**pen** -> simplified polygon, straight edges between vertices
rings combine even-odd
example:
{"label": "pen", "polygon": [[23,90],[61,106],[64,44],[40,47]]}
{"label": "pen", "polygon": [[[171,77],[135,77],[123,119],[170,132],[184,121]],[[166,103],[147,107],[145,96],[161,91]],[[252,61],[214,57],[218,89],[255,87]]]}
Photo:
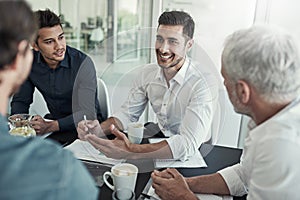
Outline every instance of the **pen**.
{"label": "pen", "polygon": [[142,199],[151,199],[151,196],[147,194],[143,193],[140,194],[145,198]]}
{"label": "pen", "polygon": [[87,124],[87,120],[86,115],[83,116],[85,123],[86,124]]}
{"label": "pen", "polygon": [[[87,127],[87,120],[86,115],[83,116],[84,120],[84,123]],[[89,129],[88,132],[90,135]]]}
{"label": "pen", "polygon": [[[84,123],[87,127],[87,120],[86,115],[83,116],[84,120]],[[88,132],[90,135],[89,129]]]}

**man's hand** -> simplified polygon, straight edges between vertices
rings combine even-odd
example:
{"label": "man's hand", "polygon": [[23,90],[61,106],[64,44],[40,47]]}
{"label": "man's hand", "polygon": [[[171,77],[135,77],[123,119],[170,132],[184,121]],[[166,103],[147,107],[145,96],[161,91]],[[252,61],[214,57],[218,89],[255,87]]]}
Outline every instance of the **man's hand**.
{"label": "man's hand", "polygon": [[50,121],[45,121],[41,116],[37,115],[33,117],[30,122],[31,125],[35,130],[37,134],[41,135],[52,132],[57,131],[59,130],[59,126],[57,121],[56,120]]}
{"label": "man's hand", "polygon": [[79,122],[77,127],[78,137],[78,138],[82,140],[86,140],[85,137],[88,134],[94,134],[98,137],[104,136],[104,134],[98,120],[83,120]]}
{"label": "man's hand", "polygon": [[183,176],[175,169],[167,169],[161,172],[155,171],[151,174],[151,177],[153,181],[152,185],[155,190],[156,193],[161,199],[166,200],[188,200],[196,200],[197,198],[194,194],[190,189]]}
{"label": "man's hand", "polygon": [[92,134],[85,134],[85,140],[86,140],[91,143],[94,147],[108,157],[118,159],[125,159],[129,157],[132,153],[130,150],[130,146],[132,145],[128,139],[125,134],[116,129],[114,125],[110,126],[111,133],[115,135],[117,137],[113,140],[103,139],[96,136]]}

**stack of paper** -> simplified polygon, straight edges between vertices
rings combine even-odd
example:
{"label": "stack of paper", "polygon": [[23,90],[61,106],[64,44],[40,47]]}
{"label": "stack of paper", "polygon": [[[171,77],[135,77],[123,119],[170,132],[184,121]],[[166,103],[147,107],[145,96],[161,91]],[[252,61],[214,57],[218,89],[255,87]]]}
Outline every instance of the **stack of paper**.
{"label": "stack of paper", "polygon": [[[156,159],[155,162],[155,168],[190,168],[203,167],[207,167],[207,165],[199,151],[197,151],[193,156],[184,161],[177,160],[173,159]],[[154,143],[159,142],[165,139],[166,138],[151,138],[153,139],[149,139],[150,144],[151,143]]]}
{"label": "stack of paper", "polygon": [[[201,199],[202,200],[231,200],[234,198],[231,196],[222,196],[210,194],[202,194],[196,193],[197,198]],[[159,200],[160,200],[159,196],[156,194],[154,188],[151,186],[150,185],[148,192],[146,193],[148,197],[151,197],[148,199]],[[150,181],[152,182],[151,178]]]}
{"label": "stack of paper", "polygon": [[125,161],[126,160],[115,159],[109,158],[97,150],[89,143],[85,141],[82,141],[78,139],[71,144],[65,147],[64,148],[69,150],[73,152],[74,156],[79,159],[84,160],[92,161],[96,162],[109,164],[114,165]]}
{"label": "stack of paper", "polygon": [[185,161],[176,160],[172,159],[156,159],[155,162],[155,167],[158,168],[192,168],[203,167],[207,167],[207,165],[200,153],[201,152],[197,152],[195,155],[189,158]]}

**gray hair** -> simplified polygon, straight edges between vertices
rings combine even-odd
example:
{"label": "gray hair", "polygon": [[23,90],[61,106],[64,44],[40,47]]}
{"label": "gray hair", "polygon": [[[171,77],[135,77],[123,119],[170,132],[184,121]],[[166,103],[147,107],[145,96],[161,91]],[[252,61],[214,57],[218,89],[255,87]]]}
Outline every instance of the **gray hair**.
{"label": "gray hair", "polygon": [[297,41],[289,34],[277,28],[264,26],[254,26],[250,28],[237,31],[227,38],[222,55],[222,64],[229,78],[233,81],[244,80],[255,88],[261,96],[262,98],[271,103],[280,103],[290,101],[299,95],[300,89],[300,59]]}

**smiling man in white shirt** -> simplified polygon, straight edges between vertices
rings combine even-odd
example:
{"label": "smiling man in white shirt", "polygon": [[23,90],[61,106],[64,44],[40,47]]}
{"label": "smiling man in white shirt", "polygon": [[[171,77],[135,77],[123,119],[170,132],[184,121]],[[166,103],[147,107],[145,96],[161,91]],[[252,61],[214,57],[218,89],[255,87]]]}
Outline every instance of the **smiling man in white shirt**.
{"label": "smiling man in white shirt", "polygon": [[[213,74],[201,72],[203,67],[188,58],[187,53],[191,48],[193,44],[194,22],[191,16],[185,12],[177,11],[165,12],[159,17],[155,46],[157,60],[157,64],[150,64],[143,67],[138,77],[135,81],[126,101],[119,112],[115,113],[112,117],[102,123],[100,128],[98,121],[83,122],[79,123],[77,130],[79,139],[87,140],[96,148],[109,157],[137,159],[142,158],[171,158],[184,160],[195,153],[206,138],[210,130],[218,96],[217,81]],[[169,137],[165,140],[154,144],[134,144],[130,143],[126,136],[118,130],[127,130],[127,123],[138,121],[149,101],[156,115],[159,127],[164,136]],[[113,140],[99,138],[103,132],[106,134],[113,133],[117,138]],[[96,134],[88,134],[89,131]]]}
{"label": "smiling man in white shirt", "polygon": [[174,169],[170,169],[160,172],[156,171],[152,173],[153,185],[157,194],[163,199],[182,200],[187,199],[192,200],[197,198],[194,193],[204,193],[240,196],[246,194],[248,200],[266,200],[299,199],[300,165],[300,78],[300,61],[299,48],[296,41],[289,34],[275,28],[255,26],[250,28],[235,32],[226,41],[222,56],[222,73],[228,94],[236,112],[248,115],[252,118],[250,130],[246,138],[242,157],[240,163],[222,170],[214,174],[189,178],[185,178]]}

